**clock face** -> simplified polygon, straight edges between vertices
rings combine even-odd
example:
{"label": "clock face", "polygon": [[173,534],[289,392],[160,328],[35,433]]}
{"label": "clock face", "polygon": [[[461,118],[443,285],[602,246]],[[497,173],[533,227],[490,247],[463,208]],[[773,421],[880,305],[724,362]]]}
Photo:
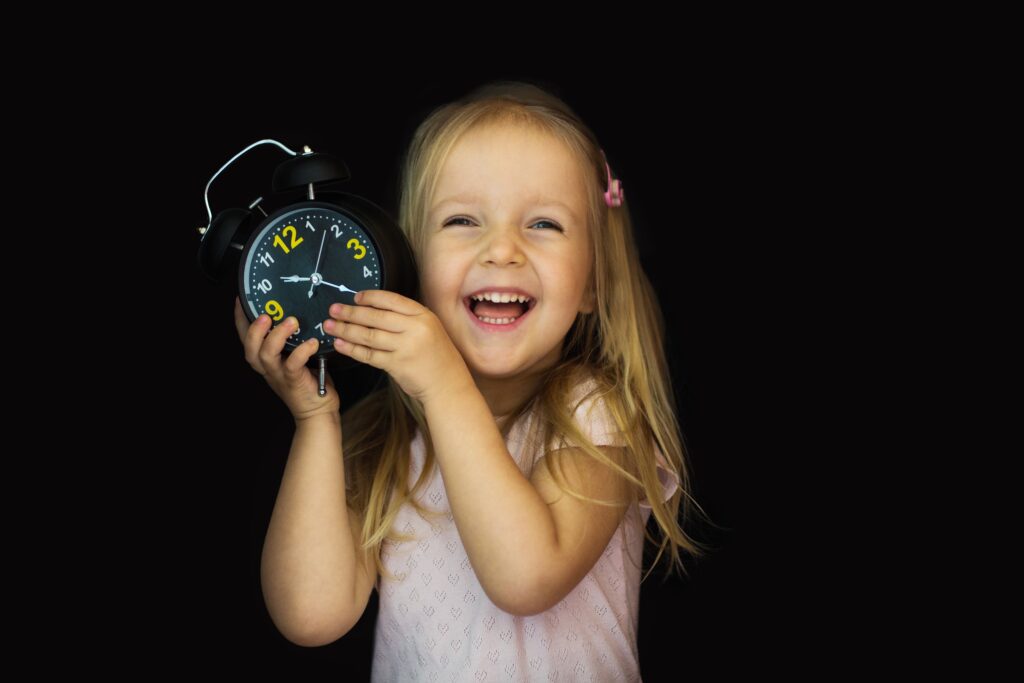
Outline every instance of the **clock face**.
{"label": "clock face", "polygon": [[355,292],[382,288],[380,252],[364,227],[352,217],[327,203],[311,201],[291,205],[268,216],[250,238],[240,265],[240,290],[253,320],[261,314],[269,315],[274,326],[293,315],[299,320],[299,330],[287,339],[286,348],[293,348],[311,337],[320,339],[321,351],[330,350],[334,338],[326,333],[321,324],[329,317],[329,306],[337,302],[353,304]]}

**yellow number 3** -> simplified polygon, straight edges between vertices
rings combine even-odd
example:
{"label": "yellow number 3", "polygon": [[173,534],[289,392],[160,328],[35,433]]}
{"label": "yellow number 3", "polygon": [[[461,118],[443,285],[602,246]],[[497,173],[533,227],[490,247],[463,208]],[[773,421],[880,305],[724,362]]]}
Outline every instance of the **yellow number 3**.
{"label": "yellow number 3", "polygon": [[351,238],[346,244],[347,249],[355,249],[357,253],[353,256],[357,260],[362,259],[366,253],[366,248],[355,238]]}

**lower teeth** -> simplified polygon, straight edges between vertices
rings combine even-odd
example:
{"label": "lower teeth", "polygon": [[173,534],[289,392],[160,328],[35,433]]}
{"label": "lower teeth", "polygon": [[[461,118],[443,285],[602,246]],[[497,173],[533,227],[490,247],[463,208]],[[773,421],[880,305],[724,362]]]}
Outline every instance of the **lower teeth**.
{"label": "lower teeth", "polygon": [[488,323],[493,324],[510,324],[518,318],[506,318],[498,319],[476,316],[481,320]]}

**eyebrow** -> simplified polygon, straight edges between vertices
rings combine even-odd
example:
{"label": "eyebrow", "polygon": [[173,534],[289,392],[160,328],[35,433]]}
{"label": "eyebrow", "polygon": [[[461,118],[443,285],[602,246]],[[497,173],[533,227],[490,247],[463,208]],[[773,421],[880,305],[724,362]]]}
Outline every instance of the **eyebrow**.
{"label": "eyebrow", "polygon": [[[444,205],[450,203],[466,205],[471,205],[480,201],[476,195],[470,196],[459,195],[450,197],[440,201],[434,205],[434,210],[437,210]],[[567,204],[559,200],[551,198],[543,198],[533,201],[537,206],[552,206],[564,208],[574,219],[578,219],[578,217],[573,209]]]}

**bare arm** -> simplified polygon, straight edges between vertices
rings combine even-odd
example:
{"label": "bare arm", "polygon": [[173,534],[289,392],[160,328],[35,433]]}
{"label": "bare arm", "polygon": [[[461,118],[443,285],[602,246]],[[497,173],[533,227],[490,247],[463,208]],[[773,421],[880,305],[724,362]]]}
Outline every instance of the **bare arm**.
{"label": "bare arm", "polygon": [[261,582],[264,599],[273,621],[282,634],[297,645],[314,646],[329,643],[347,633],[362,615],[376,577],[375,566],[371,578],[362,562],[357,562],[354,535],[358,532],[353,513],[346,505],[340,415],[324,414],[296,421],[295,434],[267,532],[261,558]]}
{"label": "bare arm", "polygon": [[[530,480],[524,476],[509,453],[483,397],[473,388],[446,393],[442,402],[425,403],[425,411],[454,519],[470,560],[483,589],[499,608],[516,616],[533,616],[559,603],[595,565],[621,522],[629,501],[629,489],[622,478],[575,447],[560,449],[547,456],[559,458],[563,463],[570,488],[583,491],[588,497],[620,501],[618,506],[602,506],[578,500],[563,493],[542,465],[535,468]],[[623,463],[623,449],[602,447],[610,459]]]}
{"label": "bare arm", "polygon": [[474,385],[460,391],[451,391],[435,402],[425,402],[424,407],[443,480],[455,522],[473,568],[484,590],[496,606],[512,614],[520,612],[519,601],[532,593],[540,570],[557,550],[556,526],[546,501],[519,469],[509,452],[485,400]]}

